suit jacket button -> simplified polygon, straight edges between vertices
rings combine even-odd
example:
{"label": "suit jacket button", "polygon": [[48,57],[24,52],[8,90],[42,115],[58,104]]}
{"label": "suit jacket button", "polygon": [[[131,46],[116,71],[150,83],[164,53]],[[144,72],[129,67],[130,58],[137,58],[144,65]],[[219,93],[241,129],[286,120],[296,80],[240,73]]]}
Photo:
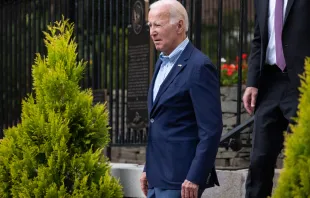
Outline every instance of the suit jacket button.
{"label": "suit jacket button", "polygon": [[153,123],[154,121],[153,117],[152,119],[151,117],[150,122]]}

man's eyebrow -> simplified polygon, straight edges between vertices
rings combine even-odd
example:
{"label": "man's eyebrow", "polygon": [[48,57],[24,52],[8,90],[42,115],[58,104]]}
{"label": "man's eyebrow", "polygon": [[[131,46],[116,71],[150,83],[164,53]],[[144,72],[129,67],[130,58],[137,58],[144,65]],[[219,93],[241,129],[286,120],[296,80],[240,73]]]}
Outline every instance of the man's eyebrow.
{"label": "man's eyebrow", "polygon": [[149,26],[153,24],[157,24],[158,22],[157,21],[153,21],[153,22],[148,21],[147,24]]}

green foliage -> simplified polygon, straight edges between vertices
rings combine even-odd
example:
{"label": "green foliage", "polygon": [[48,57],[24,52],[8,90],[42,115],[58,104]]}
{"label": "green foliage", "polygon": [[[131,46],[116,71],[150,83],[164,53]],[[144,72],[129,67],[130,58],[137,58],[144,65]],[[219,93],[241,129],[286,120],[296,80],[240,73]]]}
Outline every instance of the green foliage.
{"label": "green foliage", "polygon": [[93,99],[91,90],[82,91],[78,84],[86,67],[84,61],[76,62],[77,55],[76,51],[77,45],[72,36],[74,26],[64,19],[48,27],[49,32],[45,32],[45,42],[48,54],[46,58],[37,54],[32,72],[33,78],[34,96],[30,94],[22,104],[22,122],[16,126],[5,131],[5,138],[1,140],[0,147],[0,196],[5,198],[14,197],[19,197],[23,198],[34,197],[38,198],[42,197],[51,198],[61,197],[100,198],[113,198],[122,197],[122,190],[117,180],[110,175],[110,166],[102,153],[103,149],[109,142],[108,127],[108,112],[105,105],[101,104],[93,105]]}
{"label": "green foliage", "polygon": [[300,88],[301,94],[296,121],[296,125],[292,126],[293,134],[286,135],[285,140],[285,152],[284,167],[281,172],[280,177],[278,182],[278,186],[275,191],[274,198],[306,198],[310,197],[310,138],[309,134],[310,128],[310,84],[310,58],[307,58],[305,62],[305,72],[302,76],[301,86]]}

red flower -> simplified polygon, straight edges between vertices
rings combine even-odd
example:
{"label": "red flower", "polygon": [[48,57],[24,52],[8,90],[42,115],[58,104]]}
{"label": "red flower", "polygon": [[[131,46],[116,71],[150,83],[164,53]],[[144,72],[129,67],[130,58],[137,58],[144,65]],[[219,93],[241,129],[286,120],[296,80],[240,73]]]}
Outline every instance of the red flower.
{"label": "red flower", "polygon": [[233,64],[231,64],[228,66],[227,67],[226,71],[227,69],[227,75],[230,76],[236,71],[236,66]]}
{"label": "red flower", "polygon": [[[247,59],[247,55],[248,54],[244,53],[242,55],[242,60],[246,60]],[[236,61],[238,64],[239,60],[239,56],[236,56]]]}
{"label": "red flower", "polygon": [[233,70],[227,70],[227,75],[230,76],[233,74]]}
{"label": "red flower", "polygon": [[243,61],[244,60],[247,59],[247,54],[243,53],[242,56]]}
{"label": "red flower", "polygon": [[221,70],[227,69],[228,68],[228,64],[224,64],[221,66]]}
{"label": "red flower", "polygon": [[236,66],[234,64],[230,64],[228,68],[234,71],[235,69],[236,71]]}

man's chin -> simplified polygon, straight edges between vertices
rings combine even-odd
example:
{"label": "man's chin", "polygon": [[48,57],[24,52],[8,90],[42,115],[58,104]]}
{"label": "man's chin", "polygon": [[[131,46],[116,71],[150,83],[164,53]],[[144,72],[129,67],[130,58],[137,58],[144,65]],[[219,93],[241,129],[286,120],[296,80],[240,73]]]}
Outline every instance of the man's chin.
{"label": "man's chin", "polygon": [[162,48],[159,46],[157,46],[155,45],[156,50],[161,51],[162,51]]}

